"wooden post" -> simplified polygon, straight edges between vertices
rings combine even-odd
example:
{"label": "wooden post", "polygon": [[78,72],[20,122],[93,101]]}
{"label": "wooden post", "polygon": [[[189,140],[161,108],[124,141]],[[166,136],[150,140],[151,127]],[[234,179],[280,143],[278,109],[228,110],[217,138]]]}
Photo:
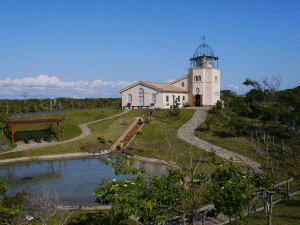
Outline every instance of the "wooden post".
{"label": "wooden post", "polygon": [[58,126],[59,134],[59,141],[60,139],[60,122],[57,122]]}
{"label": "wooden post", "polygon": [[14,145],[14,140],[13,133],[14,135],[13,130],[13,126],[15,125],[11,125],[12,135],[12,145]]}
{"label": "wooden post", "polygon": [[290,200],[290,182],[288,179],[287,184],[287,199]]}
{"label": "wooden post", "polygon": [[203,211],[202,221],[202,225],[205,225],[205,220],[206,214],[206,210]]}
{"label": "wooden post", "polygon": [[269,218],[269,225],[273,224],[272,223],[271,221],[272,213],[272,204],[273,206],[272,202],[272,198],[273,194],[270,193],[270,205]]}
{"label": "wooden post", "polygon": [[274,144],[274,135],[273,137],[273,146]]}
{"label": "wooden post", "polygon": [[9,126],[8,122],[7,125],[7,137],[8,139]]}
{"label": "wooden post", "polygon": [[52,131],[52,123],[50,123],[51,125],[50,130],[51,128],[51,134],[53,134]]}
{"label": "wooden post", "polygon": [[293,142],[291,142],[292,151],[293,151],[294,160],[296,160],[296,155],[294,145],[293,147]]}
{"label": "wooden post", "polygon": [[257,136],[257,127],[256,129],[256,138]]}
{"label": "wooden post", "polygon": [[264,143],[265,141],[265,131],[264,133]]}
{"label": "wooden post", "polygon": [[284,152],[284,141],[282,141],[282,149]]}

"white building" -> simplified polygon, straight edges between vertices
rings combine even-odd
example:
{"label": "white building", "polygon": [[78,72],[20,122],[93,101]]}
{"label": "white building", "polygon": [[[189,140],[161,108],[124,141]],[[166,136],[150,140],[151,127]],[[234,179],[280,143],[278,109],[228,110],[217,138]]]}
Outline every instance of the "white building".
{"label": "white building", "polygon": [[192,58],[190,58],[191,65],[187,75],[169,83],[162,83],[146,81],[139,81],[119,91],[122,95],[122,108],[126,107],[137,106],[135,107],[153,106],[156,108],[169,108],[176,104],[176,99],[180,108],[186,105],[197,107],[204,106],[210,106],[215,105],[218,100],[220,100],[220,69],[218,69],[218,57],[215,56],[213,50],[207,44],[203,43],[196,50]]}

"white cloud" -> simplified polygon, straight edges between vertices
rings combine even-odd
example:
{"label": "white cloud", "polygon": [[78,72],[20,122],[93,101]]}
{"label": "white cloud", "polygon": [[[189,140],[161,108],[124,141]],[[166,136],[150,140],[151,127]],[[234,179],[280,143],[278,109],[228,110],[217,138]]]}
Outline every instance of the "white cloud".
{"label": "white cloud", "polygon": [[3,87],[3,89],[9,90],[13,90],[18,91],[22,89],[18,87]]}
{"label": "white cloud", "polygon": [[239,87],[234,85],[235,84],[228,84],[230,85],[225,85],[228,87],[232,89],[237,90],[239,89]]}
{"label": "white cloud", "polygon": [[165,83],[169,83],[176,80],[174,79],[170,79],[165,81],[167,82]]}
{"label": "white cloud", "polygon": [[133,84],[133,82],[121,80],[117,81],[110,81],[94,80],[93,82],[81,81],[76,82],[72,81],[65,82],[59,79],[58,77],[45,75],[42,74],[36,77],[27,77],[20,79],[14,79],[12,80],[8,78],[4,80],[0,80],[0,93],[8,95],[14,93],[14,96],[20,96],[23,92],[27,92],[29,94],[33,97],[38,97],[40,93],[47,95],[53,96],[73,94],[88,95],[99,95],[100,98],[104,95],[100,92],[105,90],[106,92],[110,93],[109,96],[114,96],[119,95],[119,90],[125,87]]}
{"label": "white cloud", "polygon": [[4,80],[0,80],[0,86],[10,84],[11,82],[12,81],[8,78]]}
{"label": "white cloud", "polygon": [[132,82],[124,81],[121,80],[116,83],[117,82],[107,82],[100,80],[96,80],[92,82],[90,86],[91,87],[97,87],[110,86],[114,87],[115,86],[127,86],[133,84]]}
{"label": "white cloud", "polygon": [[88,94],[97,94],[97,92],[93,89],[89,89],[85,92]]}
{"label": "white cloud", "polygon": [[6,85],[8,85],[20,87],[32,87],[37,86],[41,87],[54,86],[62,88],[70,88],[78,86],[84,86],[88,85],[88,82],[78,81],[80,82],[64,82],[55,76],[50,77],[46,75],[40,75],[37,77],[26,77],[21,79],[17,79],[11,80],[8,78],[5,80],[0,80],[0,84],[1,86]]}

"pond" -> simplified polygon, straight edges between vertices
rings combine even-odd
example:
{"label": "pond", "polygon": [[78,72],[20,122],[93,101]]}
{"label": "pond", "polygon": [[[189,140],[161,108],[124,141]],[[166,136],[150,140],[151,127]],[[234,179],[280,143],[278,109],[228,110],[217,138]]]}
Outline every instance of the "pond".
{"label": "pond", "polygon": [[[101,180],[111,178],[111,179],[124,180],[130,177],[127,175],[122,175],[116,176],[111,165],[106,165],[107,156],[100,156],[91,158],[87,157],[64,159],[59,159],[44,161],[34,161],[13,163],[2,165],[0,165],[0,179],[4,180],[10,188],[7,194],[16,193],[31,187],[32,191],[41,188],[54,189],[62,199],[83,204],[94,204],[95,199],[93,195],[95,187],[98,187]],[[164,166],[157,164],[153,164],[136,161],[136,166],[150,169],[151,173],[157,175],[163,175],[168,173]]]}

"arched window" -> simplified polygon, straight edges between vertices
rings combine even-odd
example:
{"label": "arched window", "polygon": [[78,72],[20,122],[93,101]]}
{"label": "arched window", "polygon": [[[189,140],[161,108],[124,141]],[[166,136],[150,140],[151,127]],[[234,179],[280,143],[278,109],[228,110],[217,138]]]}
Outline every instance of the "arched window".
{"label": "arched window", "polygon": [[200,89],[198,88],[196,88],[196,93],[199,93],[200,91]]}
{"label": "arched window", "polygon": [[218,80],[218,77],[216,75],[215,77],[215,82],[219,81]]}
{"label": "arched window", "polygon": [[181,86],[184,87],[184,82],[183,83],[182,81]]}
{"label": "arched window", "polygon": [[132,103],[132,95],[130,94],[128,94],[128,103]]}
{"label": "arched window", "polygon": [[144,90],[145,89],[141,88],[139,90],[139,104],[140,106],[144,106]]}
{"label": "arched window", "polygon": [[201,76],[198,76],[198,81],[201,81]]}
{"label": "arched window", "polygon": [[198,77],[196,75],[194,78],[194,81],[198,81]]}
{"label": "arched window", "polygon": [[152,100],[151,98],[153,104],[154,103],[156,102],[156,95],[154,94],[152,94]]}

